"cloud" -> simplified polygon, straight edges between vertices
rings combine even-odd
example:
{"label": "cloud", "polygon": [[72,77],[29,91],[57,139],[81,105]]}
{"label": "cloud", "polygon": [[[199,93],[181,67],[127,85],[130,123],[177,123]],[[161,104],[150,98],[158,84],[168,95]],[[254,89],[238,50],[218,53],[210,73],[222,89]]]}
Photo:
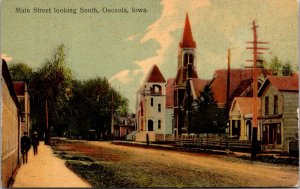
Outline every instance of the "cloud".
{"label": "cloud", "polygon": [[137,34],[130,36],[122,40],[125,41],[131,41],[135,39],[139,36],[140,36],[140,34]]}
{"label": "cloud", "polygon": [[5,60],[7,62],[11,61],[12,59],[12,57],[11,57],[6,54],[1,54],[1,58]]}
{"label": "cloud", "polygon": [[129,78],[128,76],[130,72],[130,70],[126,69],[124,70],[123,70],[112,76],[109,80],[110,83],[115,80],[117,80],[123,84],[128,84],[130,80],[130,76]]}
{"label": "cloud", "polygon": [[137,61],[135,62],[140,68],[143,73],[147,74],[152,65],[155,64],[159,65],[165,63],[164,59],[170,47],[174,45],[175,41],[178,42],[178,40],[175,40],[172,36],[172,32],[182,27],[183,27],[185,16],[186,10],[189,10],[189,14],[193,14],[193,11],[201,7],[210,6],[210,0],[203,0],[201,1],[197,0],[193,0],[186,2],[179,0],[175,0],[171,1],[167,0],[162,1],[163,8],[161,17],[146,30],[146,32],[139,42],[144,43],[151,40],[158,41],[160,48],[156,51],[155,56],[153,56],[144,60]]}
{"label": "cloud", "polygon": [[[134,61],[133,63],[139,67],[137,69],[131,70],[126,69],[119,72],[112,76],[109,80],[111,82],[123,84],[124,91],[128,91],[128,86],[134,86],[136,91],[142,83],[144,78],[148,73],[153,64],[157,64],[159,66],[168,63],[168,54],[170,53],[170,49],[172,49],[178,45],[179,39],[173,39],[172,32],[184,27],[185,17],[187,9],[190,17],[195,13],[195,10],[199,8],[210,6],[210,0],[191,0],[186,2],[179,0],[164,0],[160,3],[164,6],[160,18],[147,28],[144,34],[138,34],[130,36],[122,41],[130,41],[136,39],[140,36],[140,43],[143,44],[147,42],[152,40],[156,41],[159,45],[159,47],[154,54],[150,57],[143,60]],[[128,98],[133,102],[135,97],[133,91],[126,93]],[[130,108],[133,110],[133,107]]]}

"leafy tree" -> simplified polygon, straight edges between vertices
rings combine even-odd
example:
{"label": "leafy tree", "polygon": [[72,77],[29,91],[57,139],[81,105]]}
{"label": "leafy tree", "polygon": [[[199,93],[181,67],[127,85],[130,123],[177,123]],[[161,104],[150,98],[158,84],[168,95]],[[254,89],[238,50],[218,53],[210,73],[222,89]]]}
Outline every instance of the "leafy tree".
{"label": "leafy tree", "polygon": [[285,62],[287,63],[283,64],[282,69],[282,75],[285,76],[289,76],[293,73],[293,69],[290,63],[289,62]]}
{"label": "leafy tree", "polygon": [[281,61],[279,60],[277,56],[274,56],[271,60],[269,64],[269,68],[272,70],[274,75],[281,75],[282,71],[282,66],[283,66]]}
{"label": "leafy tree", "polygon": [[71,135],[87,137],[90,129],[96,130],[97,136],[99,139],[102,135],[102,138],[108,137],[111,132],[111,127],[112,109],[115,118],[119,117],[128,111],[128,100],[124,98],[114,89],[110,86],[106,78],[97,77],[83,82],[77,82],[76,86],[73,83],[73,93],[70,99],[70,107],[73,120],[68,124]]}
{"label": "leafy tree", "polygon": [[[60,111],[62,110],[67,100],[66,89],[71,88],[71,80],[72,76],[71,71],[66,65],[65,58],[66,57],[64,44],[58,46],[55,50],[53,55],[50,60],[46,60],[46,63],[39,69],[34,73],[31,81],[29,86],[29,90],[32,97],[32,112],[34,117],[39,120],[34,120],[34,123],[38,124],[38,128],[45,132],[45,143],[48,144],[50,135],[50,127],[51,123],[55,128],[55,124],[64,119]],[[44,115],[42,115],[41,107],[45,110]],[[41,123],[42,119],[43,120],[45,124]],[[41,127],[41,125],[45,125],[45,127]]]}
{"label": "leafy tree", "polygon": [[24,63],[13,63],[13,62],[9,64],[9,71],[13,81],[24,81],[29,82],[33,74],[33,69],[31,67]]}

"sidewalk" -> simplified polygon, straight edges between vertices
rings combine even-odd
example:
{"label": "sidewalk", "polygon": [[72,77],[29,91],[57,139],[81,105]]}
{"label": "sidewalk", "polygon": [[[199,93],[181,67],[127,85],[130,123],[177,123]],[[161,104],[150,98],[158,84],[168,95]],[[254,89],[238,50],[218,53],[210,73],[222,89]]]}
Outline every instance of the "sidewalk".
{"label": "sidewalk", "polygon": [[34,187],[48,187],[46,188],[53,187],[92,187],[88,183],[84,181],[74,173],[66,167],[64,163],[65,161],[57,157],[53,153],[53,151],[50,146],[44,145],[44,142],[40,142],[38,150],[38,155],[34,156],[33,153],[33,148],[30,149],[28,157],[28,164],[22,164],[17,173],[14,184],[13,183],[13,188],[20,187],[24,188],[27,187],[31,188]]}

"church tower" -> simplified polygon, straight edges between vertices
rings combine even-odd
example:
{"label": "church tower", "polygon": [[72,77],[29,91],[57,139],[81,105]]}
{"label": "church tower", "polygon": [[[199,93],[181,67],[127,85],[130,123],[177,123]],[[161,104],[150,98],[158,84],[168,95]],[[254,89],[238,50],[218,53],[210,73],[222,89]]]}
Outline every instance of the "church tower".
{"label": "church tower", "polygon": [[190,80],[194,78],[198,78],[196,67],[196,44],[193,38],[189,18],[187,13],[186,16],[182,39],[179,43],[178,58],[177,73],[175,78],[174,89],[174,106],[175,132],[175,136],[188,132],[187,120],[187,111],[185,101],[185,96],[189,96],[190,91],[188,90],[189,88]]}

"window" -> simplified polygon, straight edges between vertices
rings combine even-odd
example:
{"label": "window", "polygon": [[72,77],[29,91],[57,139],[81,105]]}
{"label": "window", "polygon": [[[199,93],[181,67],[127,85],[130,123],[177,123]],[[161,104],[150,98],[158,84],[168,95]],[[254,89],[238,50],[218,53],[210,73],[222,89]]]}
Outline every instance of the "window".
{"label": "window", "polygon": [[232,135],[235,136],[240,136],[240,120],[233,120],[232,123]]}
{"label": "window", "polygon": [[265,115],[269,115],[269,98],[267,95],[265,98]]}
{"label": "window", "polygon": [[152,97],[151,99],[151,106],[153,106],[153,101],[154,101]]}
{"label": "window", "polygon": [[158,129],[161,129],[161,120],[158,120]]}
{"label": "window", "polygon": [[161,112],[161,104],[158,104],[158,112]]}
{"label": "window", "polygon": [[183,63],[184,67],[186,67],[188,63],[192,63],[193,65],[194,58],[192,53],[186,53],[185,52],[184,57],[183,61],[184,59],[184,65]]}
{"label": "window", "polygon": [[278,114],[278,95],[274,95],[274,114]]}

